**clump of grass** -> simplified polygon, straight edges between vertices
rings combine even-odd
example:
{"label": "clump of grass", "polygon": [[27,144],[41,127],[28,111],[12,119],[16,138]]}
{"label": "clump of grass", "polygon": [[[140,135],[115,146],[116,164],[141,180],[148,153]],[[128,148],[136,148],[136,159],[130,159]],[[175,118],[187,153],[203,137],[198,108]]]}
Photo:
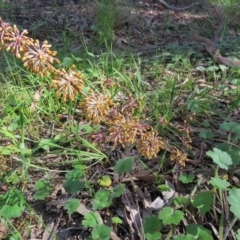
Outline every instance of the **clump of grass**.
{"label": "clump of grass", "polygon": [[230,26],[239,27],[240,11],[240,4],[238,0],[224,0],[226,1],[218,0],[211,0],[211,3],[216,4],[221,4],[224,10],[224,14],[226,14],[227,15],[222,17],[226,17],[227,22],[228,26]]}
{"label": "clump of grass", "polygon": [[97,34],[97,41],[95,41],[99,44],[108,44],[114,41],[115,37],[114,31],[120,26],[125,23],[129,21],[131,16],[129,8],[125,5],[125,0],[97,0],[95,5],[96,19],[95,29]]}
{"label": "clump of grass", "polygon": [[110,0],[98,0],[96,4],[96,30],[98,37],[97,41],[101,44],[107,42],[107,43],[111,42],[114,38],[114,29],[116,22],[116,9],[114,3],[114,1]]}
{"label": "clump of grass", "polygon": [[238,28],[240,25],[240,3],[238,2],[236,2],[225,6],[225,10],[227,18],[227,22],[229,26],[232,26]]}

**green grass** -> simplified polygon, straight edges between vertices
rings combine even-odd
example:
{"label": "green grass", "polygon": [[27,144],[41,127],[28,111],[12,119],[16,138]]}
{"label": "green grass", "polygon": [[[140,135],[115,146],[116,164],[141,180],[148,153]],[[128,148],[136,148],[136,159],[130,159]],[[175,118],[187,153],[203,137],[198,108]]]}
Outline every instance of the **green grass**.
{"label": "green grass", "polygon": [[112,42],[112,41],[114,37],[114,29],[116,22],[116,9],[114,6],[114,1],[108,0],[100,0],[97,2],[96,9],[96,26],[95,26],[98,37],[97,40],[100,44],[107,42]]}

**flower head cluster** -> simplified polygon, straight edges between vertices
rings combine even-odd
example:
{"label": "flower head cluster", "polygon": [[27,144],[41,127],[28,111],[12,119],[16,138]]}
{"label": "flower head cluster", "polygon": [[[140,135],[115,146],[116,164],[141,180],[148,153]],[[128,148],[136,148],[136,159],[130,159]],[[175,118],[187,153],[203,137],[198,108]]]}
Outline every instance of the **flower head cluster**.
{"label": "flower head cluster", "polygon": [[0,40],[1,44],[4,44],[4,38],[7,33],[13,30],[12,29],[12,28],[10,24],[6,22],[3,21],[1,17],[0,18]]}
{"label": "flower head cluster", "polygon": [[58,59],[53,56],[55,56],[57,52],[55,51],[51,51],[50,49],[51,45],[47,43],[49,42],[48,41],[44,41],[41,45],[38,40],[35,40],[35,42],[30,44],[24,53],[22,59],[24,63],[24,66],[34,73],[40,74],[40,76],[43,76],[50,72],[54,71],[56,69],[52,66],[54,62],[60,63]]}
{"label": "flower head cluster", "polygon": [[109,124],[109,136],[108,141],[113,142],[114,145],[121,144],[124,148],[126,143],[130,143],[130,144],[134,143],[139,132],[138,130],[140,129],[141,125],[141,124],[138,118],[131,115],[124,115],[120,113],[117,113],[114,117],[114,118]]}
{"label": "flower head cluster", "polygon": [[77,94],[82,91],[82,90],[84,86],[84,79],[81,73],[76,71],[74,71],[75,66],[73,65],[68,71],[68,72],[64,69],[59,70],[61,71],[56,71],[56,75],[52,82],[54,87],[57,88],[57,95],[60,96],[63,102],[66,102],[67,99],[72,101],[73,100],[74,100]]}
{"label": "flower head cluster", "polygon": [[151,127],[151,130],[142,135],[140,139],[138,140],[137,144],[137,148],[140,153],[147,158],[150,159],[157,156],[157,154],[160,150],[165,148],[164,143],[160,137],[158,135],[156,131],[154,131]]}
{"label": "flower head cluster", "polygon": [[20,32],[16,25],[11,26],[9,23],[5,22],[0,18],[0,42],[1,44],[0,49],[5,49],[10,52],[14,54],[18,58],[22,58],[23,62],[24,62],[24,66],[34,73],[36,73],[43,76],[50,72],[55,71],[53,64],[54,62],[59,63],[58,59],[54,57],[57,52],[50,50],[51,45],[45,40],[41,45],[37,39],[35,41],[27,36],[28,32],[26,29]]}
{"label": "flower head cluster", "polygon": [[83,107],[86,114],[86,116],[87,120],[91,121],[96,124],[98,124],[101,122],[105,122],[106,120],[106,118],[109,113],[110,108],[113,104],[113,103],[110,97],[102,93],[95,93],[93,92],[92,94],[86,97],[81,105],[81,107]]}
{"label": "flower head cluster", "polygon": [[28,31],[27,30],[23,30],[21,33],[16,26],[15,24],[11,29],[11,30],[6,31],[3,39],[4,43],[4,49],[5,47],[7,51],[9,51],[14,54],[17,58],[21,58],[21,53],[26,51],[29,45],[31,45],[33,41],[34,40],[26,36],[28,33]]}
{"label": "flower head cluster", "polygon": [[186,154],[183,152],[175,148],[174,149],[171,154],[170,156],[170,160],[171,162],[175,162],[181,166],[183,167],[183,165],[184,167],[187,161],[188,161],[187,154]]}
{"label": "flower head cluster", "polygon": [[[149,159],[156,157],[159,150],[165,148],[163,140],[158,135],[150,125],[144,123],[139,118],[134,116],[134,113],[138,112],[142,104],[129,94],[128,99],[124,98],[125,105],[114,103],[111,97],[106,94],[92,92],[82,101],[81,106],[84,111],[87,120],[95,124],[104,123],[108,128],[109,137],[100,131],[91,137],[95,143],[100,143],[106,141],[111,143],[115,146],[120,144],[123,148],[128,144],[137,143],[138,151],[144,156]],[[13,54],[18,58],[21,58],[24,66],[32,72],[38,74],[42,77],[49,73],[53,73],[52,85],[56,90],[56,94],[65,102],[69,100],[73,101],[76,97],[84,88],[84,79],[80,71],[75,71],[74,65],[67,70],[63,69],[58,70],[54,68],[54,63],[61,62],[55,57],[58,52],[50,50],[51,46],[47,41],[40,42],[27,36],[27,30],[19,31],[16,25],[11,26],[9,23],[5,22],[0,17],[0,49],[5,49]],[[178,161],[181,166],[187,161],[186,155],[182,154],[179,150],[175,150],[175,154],[171,155],[171,161]],[[121,86],[111,79],[105,79],[102,85],[103,90],[115,87],[119,88]]]}

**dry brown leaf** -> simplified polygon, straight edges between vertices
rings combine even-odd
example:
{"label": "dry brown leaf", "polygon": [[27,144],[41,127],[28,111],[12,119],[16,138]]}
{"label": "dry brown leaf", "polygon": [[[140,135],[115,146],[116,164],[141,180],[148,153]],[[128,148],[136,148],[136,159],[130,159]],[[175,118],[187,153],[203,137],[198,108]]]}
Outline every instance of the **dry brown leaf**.
{"label": "dry brown leaf", "polygon": [[[131,192],[127,189],[124,194],[123,194],[121,199],[124,204],[126,209],[129,213],[130,218],[129,220],[126,215],[126,219],[127,219],[129,225],[133,232],[134,232],[142,239],[141,233],[142,225],[142,221],[141,216],[139,210],[136,205],[132,196]],[[129,221],[130,219],[130,223]]]}
{"label": "dry brown leaf", "polygon": [[141,171],[140,171],[134,174],[133,177],[134,177],[139,180],[146,182],[151,182],[155,181],[155,177],[152,173],[152,172],[147,170],[143,170]]}
{"label": "dry brown leaf", "polygon": [[56,238],[56,234],[58,226],[59,226],[60,219],[59,217],[55,223],[55,221],[51,221],[51,222],[47,224],[47,227],[44,232],[42,238],[42,240],[54,240]]}
{"label": "dry brown leaf", "polygon": [[149,193],[145,187],[144,193],[137,185],[135,188],[135,189],[137,193],[142,200],[143,206],[143,208],[141,208],[142,218],[144,219],[152,215],[151,204],[151,197]]}

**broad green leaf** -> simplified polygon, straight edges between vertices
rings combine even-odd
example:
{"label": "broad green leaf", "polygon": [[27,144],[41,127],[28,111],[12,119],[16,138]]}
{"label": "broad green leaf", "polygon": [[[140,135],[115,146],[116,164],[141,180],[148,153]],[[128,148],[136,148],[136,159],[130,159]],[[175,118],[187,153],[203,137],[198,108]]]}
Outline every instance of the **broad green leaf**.
{"label": "broad green leaf", "polygon": [[210,124],[209,120],[203,120],[203,122],[201,124],[204,126],[202,127],[208,128],[212,125]]}
{"label": "broad green leaf", "polygon": [[162,192],[167,191],[171,191],[171,188],[165,184],[160,184],[162,185],[158,185],[157,188],[160,189],[158,190]]}
{"label": "broad green leaf", "polygon": [[124,193],[126,188],[124,184],[118,184],[120,185],[116,185],[113,189],[113,192],[111,194],[111,199],[119,197]]}
{"label": "broad green leaf", "polygon": [[196,69],[198,71],[203,72],[207,69],[202,66],[197,66]]}
{"label": "broad green leaf", "polygon": [[149,217],[148,217],[144,220],[143,229],[144,227],[144,231],[145,235],[147,233],[152,233],[156,231],[160,231],[162,227],[161,221],[156,217],[158,216],[152,215]]}
{"label": "broad green leaf", "polygon": [[177,235],[173,237],[173,240],[195,240],[194,236],[187,234],[188,235],[180,234],[182,235]]}
{"label": "broad green leaf", "polygon": [[72,161],[72,165],[73,169],[77,169],[82,170],[86,169],[87,166],[80,160],[78,159],[74,160],[70,160]]}
{"label": "broad green leaf", "polygon": [[206,131],[201,131],[199,134],[200,137],[204,139],[213,139],[214,135],[212,131],[210,130],[204,130]]}
{"label": "broad green leaf", "polygon": [[198,208],[201,215],[205,215],[205,213],[209,211],[213,202],[213,197],[211,192],[200,192],[194,199],[192,203],[194,207]]}
{"label": "broad green leaf", "polygon": [[202,226],[198,225],[191,224],[186,227],[186,233],[193,236],[195,239],[202,240],[212,240],[213,238],[212,239],[211,231],[207,229]]}
{"label": "broad green leaf", "polygon": [[211,66],[207,68],[207,71],[214,72],[220,69],[219,68],[218,66]]}
{"label": "broad green leaf", "polygon": [[240,124],[236,122],[225,122],[220,125],[220,129],[224,131],[229,131],[235,134],[240,134]]}
{"label": "broad green leaf", "polygon": [[236,236],[237,240],[240,240],[240,229],[238,229],[237,232]]}
{"label": "broad green leaf", "polygon": [[11,189],[6,193],[5,194],[0,196],[0,216],[4,217],[7,219],[15,218],[16,217],[20,217],[24,210],[26,201],[24,196],[20,191],[15,189]]}
{"label": "broad green leaf", "polygon": [[177,197],[173,199],[173,204],[176,206],[183,206],[190,200],[188,198],[181,196]]}
{"label": "broad green leaf", "polygon": [[174,210],[173,208],[169,207],[164,207],[159,213],[158,218],[161,219],[164,225],[174,224],[175,225],[179,224],[180,222],[183,218],[183,216],[184,216],[182,211],[178,210]]}
{"label": "broad green leaf", "polygon": [[85,214],[84,217],[84,221],[83,219],[82,224],[85,228],[90,228],[88,227],[94,228],[94,227],[99,225],[100,223],[98,214],[93,212],[89,212]]}
{"label": "broad green leaf", "polygon": [[232,160],[233,164],[234,165],[238,165],[240,162],[240,151],[238,147],[228,144],[224,143],[219,143],[221,144],[217,144],[216,147],[217,148],[228,153],[230,156]]}
{"label": "broad green leaf", "polygon": [[161,235],[160,231],[162,227],[161,221],[156,217],[158,216],[152,215],[144,220],[143,229],[144,227],[144,233],[147,239],[148,240],[156,240],[161,239]]}
{"label": "broad green leaf", "polygon": [[227,198],[228,201],[230,205],[231,205],[230,210],[236,217],[240,219],[240,189],[234,188],[229,190],[229,194]]}
{"label": "broad green leaf", "polygon": [[227,72],[225,71],[229,68],[227,66],[220,64],[219,67],[222,72]]}
{"label": "broad green leaf", "polygon": [[110,192],[107,190],[101,190],[97,191],[97,192],[94,197],[93,204],[93,208],[96,210],[102,210],[104,208],[109,207],[111,203],[110,196]]}
{"label": "broad green leaf", "polygon": [[97,226],[93,229],[92,234],[92,238],[96,240],[109,240],[110,238],[111,228],[107,226],[106,226],[103,224]]}
{"label": "broad green leaf", "polygon": [[1,208],[0,213],[0,215],[6,218],[7,219],[9,219],[19,217],[21,216],[25,208],[25,206],[23,205],[12,205],[6,204]]}
{"label": "broad green leaf", "polygon": [[240,85],[240,79],[236,78],[234,78],[230,80],[231,84],[235,86]]}
{"label": "broad green leaf", "polygon": [[65,175],[66,179],[66,180],[63,184],[64,187],[68,193],[75,193],[79,191],[83,190],[84,186],[85,188],[85,183],[82,181],[80,181],[80,177],[81,179],[84,175],[84,172],[80,169],[75,169],[69,172]]}
{"label": "broad green leaf", "polygon": [[84,176],[84,171],[81,169],[74,169],[65,174],[66,179],[70,180],[68,179],[70,179],[74,181],[77,181]]}
{"label": "broad green leaf", "polygon": [[197,99],[191,99],[193,100],[189,100],[188,103],[187,107],[188,109],[189,110],[194,113],[199,113],[203,110],[199,103],[201,102]]}
{"label": "broad green leaf", "polygon": [[232,160],[230,156],[227,152],[222,151],[216,148],[214,148],[213,151],[207,151],[206,154],[207,156],[211,157],[216,164],[219,165],[220,168],[225,169],[227,170],[230,165],[232,164]]}
{"label": "broad green leaf", "polygon": [[80,181],[76,181],[69,179],[70,180],[66,180],[63,184],[64,189],[65,188],[68,193],[76,193],[83,190],[85,186],[85,183]]}
{"label": "broad green leaf", "polygon": [[67,211],[69,215],[73,214],[78,208],[80,204],[80,203],[79,199],[69,199],[69,201],[68,199],[64,205],[64,209],[67,210]]}
{"label": "broad green leaf", "polygon": [[127,157],[129,158],[125,158],[117,161],[117,163],[114,168],[114,171],[118,174],[120,175],[126,173],[130,172],[132,168],[133,164],[133,157]]}
{"label": "broad green leaf", "polygon": [[115,216],[116,217],[112,217],[112,223],[117,224],[122,224],[123,222],[119,217]]}
{"label": "broad green leaf", "polygon": [[35,183],[35,188],[36,192],[34,193],[33,198],[36,200],[44,200],[45,198],[50,196],[52,192],[53,188],[50,184],[51,183],[45,180],[40,180]]}
{"label": "broad green leaf", "polygon": [[227,189],[230,185],[230,183],[224,179],[216,178],[212,177],[210,181],[211,184],[215,187],[221,190],[227,190]]}
{"label": "broad green leaf", "polygon": [[193,174],[189,174],[183,173],[179,176],[179,180],[184,183],[186,184],[189,183],[193,182],[194,178],[194,175]]}
{"label": "broad green leaf", "polygon": [[147,240],[160,240],[162,236],[163,235],[159,232],[152,232],[154,233],[149,233],[145,234],[145,236]]}
{"label": "broad green leaf", "polygon": [[101,179],[98,180],[99,185],[103,187],[109,187],[112,183],[112,182],[111,178],[107,175],[103,175]]}

